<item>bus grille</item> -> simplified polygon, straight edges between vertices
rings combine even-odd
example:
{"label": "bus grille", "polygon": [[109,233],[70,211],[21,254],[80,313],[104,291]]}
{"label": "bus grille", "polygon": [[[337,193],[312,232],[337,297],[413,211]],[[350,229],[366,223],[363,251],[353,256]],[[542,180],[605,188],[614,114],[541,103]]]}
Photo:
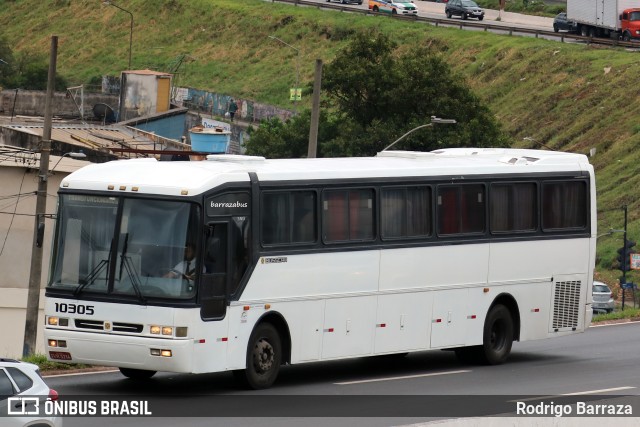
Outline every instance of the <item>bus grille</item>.
{"label": "bus grille", "polygon": [[[118,322],[113,322],[112,331],[114,332],[137,333],[141,333],[143,329],[143,325],[139,324],[122,323]],[[76,328],[83,329],[100,330],[104,330],[104,326],[105,322],[101,321],[94,320],[80,319],[76,319],[75,324]]]}
{"label": "bus grille", "polygon": [[97,330],[103,330],[103,323],[105,322],[92,320],[82,319],[75,319],[75,324],[76,328],[88,329]]}
{"label": "bus grille", "polygon": [[552,326],[555,331],[567,328],[574,329],[578,327],[579,303],[581,281],[567,281],[565,282],[556,282],[555,287],[553,314],[553,321]]}
{"label": "bus grille", "polygon": [[113,331],[116,332],[140,333],[141,333],[143,329],[143,325],[139,324],[134,324],[124,323],[114,322],[113,325]]}

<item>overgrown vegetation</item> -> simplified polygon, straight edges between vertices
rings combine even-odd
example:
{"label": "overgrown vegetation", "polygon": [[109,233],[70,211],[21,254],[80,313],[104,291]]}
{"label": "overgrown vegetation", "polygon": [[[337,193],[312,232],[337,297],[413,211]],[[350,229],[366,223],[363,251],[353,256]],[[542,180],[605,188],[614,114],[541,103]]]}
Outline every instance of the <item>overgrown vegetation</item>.
{"label": "overgrown vegetation", "polygon": [[47,356],[43,354],[34,354],[29,356],[28,356],[21,359],[22,361],[34,364],[39,366],[42,371],[68,370],[88,368],[88,365],[80,364],[68,364],[55,362],[47,360]]}
{"label": "overgrown vegetation", "polygon": [[623,310],[619,311],[614,311],[610,313],[594,315],[592,322],[602,322],[615,320],[628,319],[632,319],[636,320],[640,319],[640,308],[630,308],[628,307]]}
{"label": "overgrown vegetation", "polygon": [[[46,90],[48,78],[48,59],[34,54],[25,53],[14,55],[6,39],[0,37],[0,88],[18,88],[28,90]],[[55,83],[55,87],[57,91],[64,90],[68,86],[65,78],[57,74]]]}
{"label": "overgrown vegetation", "polygon": [[[587,154],[592,149],[597,150],[591,161],[596,169],[600,234],[623,226],[622,204],[629,205],[629,237],[633,240],[640,238],[640,105],[636,101],[640,78],[640,60],[636,52],[621,49],[437,27],[404,20],[344,13],[254,0],[174,1],[128,0],[125,6],[134,16],[132,67],[167,71],[179,56],[187,54],[189,59],[178,69],[181,85],[228,94],[232,96],[290,108],[289,88],[295,86],[296,67],[299,63],[301,86],[309,87],[313,79],[314,60],[320,58],[329,65],[359,29],[379,30],[398,44],[398,54],[424,47],[436,47],[454,74],[471,86],[475,94],[493,113],[508,135],[512,146],[538,148],[537,141],[555,149]],[[43,2],[35,0],[4,1],[0,11],[0,28],[15,55],[31,54],[47,57],[52,33],[59,36],[58,70],[72,86],[85,83],[103,74],[117,75],[128,66],[129,16],[116,8],[91,0]],[[597,264],[601,279],[614,286],[620,273],[612,269],[622,237],[619,232],[598,239]],[[311,105],[307,90],[299,108]],[[292,49],[268,37],[274,35],[297,49]],[[324,122],[319,132],[331,131],[330,122]],[[637,272],[628,276],[637,282]]]}

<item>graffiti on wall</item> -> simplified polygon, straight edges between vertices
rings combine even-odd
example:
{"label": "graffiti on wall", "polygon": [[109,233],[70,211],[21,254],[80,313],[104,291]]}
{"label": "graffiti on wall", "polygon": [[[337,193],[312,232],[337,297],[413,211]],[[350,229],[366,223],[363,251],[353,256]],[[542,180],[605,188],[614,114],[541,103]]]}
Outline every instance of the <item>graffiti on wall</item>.
{"label": "graffiti on wall", "polygon": [[215,116],[223,117],[228,116],[228,111],[231,99],[235,99],[238,109],[236,117],[242,120],[256,123],[269,118],[277,117],[284,121],[293,116],[293,112],[275,106],[257,103],[253,101],[236,98],[227,95],[209,92],[191,88],[176,88],[176,97],[174,101],[177,105],[185,107]]}
{"label": "graffiti on wall", "polygon": [[101,89],[103,94],[119,94],[121,85],[119,76],[102,76],[102,87]]}

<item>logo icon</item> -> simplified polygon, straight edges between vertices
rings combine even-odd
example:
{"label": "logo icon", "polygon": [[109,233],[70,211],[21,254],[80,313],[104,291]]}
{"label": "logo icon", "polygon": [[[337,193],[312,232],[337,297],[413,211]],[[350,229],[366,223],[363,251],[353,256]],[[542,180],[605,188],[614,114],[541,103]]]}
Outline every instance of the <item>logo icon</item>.
{"label": "logo icon", "polygon": [[40,402],[39,398],[35,397],[15,397],[8,399],[8,415],[39,415],[39,406]]}

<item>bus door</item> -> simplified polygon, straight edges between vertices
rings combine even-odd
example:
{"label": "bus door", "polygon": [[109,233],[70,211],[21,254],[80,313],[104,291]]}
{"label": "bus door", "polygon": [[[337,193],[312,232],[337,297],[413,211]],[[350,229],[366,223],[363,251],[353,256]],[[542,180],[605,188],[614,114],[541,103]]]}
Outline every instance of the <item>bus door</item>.
{"label": "bus door", "polygon": [[205,237],[202,250],[202,259],[203,271],[199,296],[199,301],[201,305],[201,318],[205,320],[212,320],[221,319],[225,316],[227,304],[233,297],[237,297],[242,279],[249,262],[249,249],[250,239],[249,235],[250,215],[250,192],[245,190],[230,191],[210,196],[205,199],[205,208],[207,220],[205,224]]}
{"label": "bus door", "polygon": [[237,294],[241,282],[248,265],[249,256],[248,245],[248,236],[249,216],[239,216],[213,222],[207,224],[203,255],[203,263],[202,288],[200,296],[201,306],[201,317],[206,320],[220,319],[224,317],[228,301]]}

